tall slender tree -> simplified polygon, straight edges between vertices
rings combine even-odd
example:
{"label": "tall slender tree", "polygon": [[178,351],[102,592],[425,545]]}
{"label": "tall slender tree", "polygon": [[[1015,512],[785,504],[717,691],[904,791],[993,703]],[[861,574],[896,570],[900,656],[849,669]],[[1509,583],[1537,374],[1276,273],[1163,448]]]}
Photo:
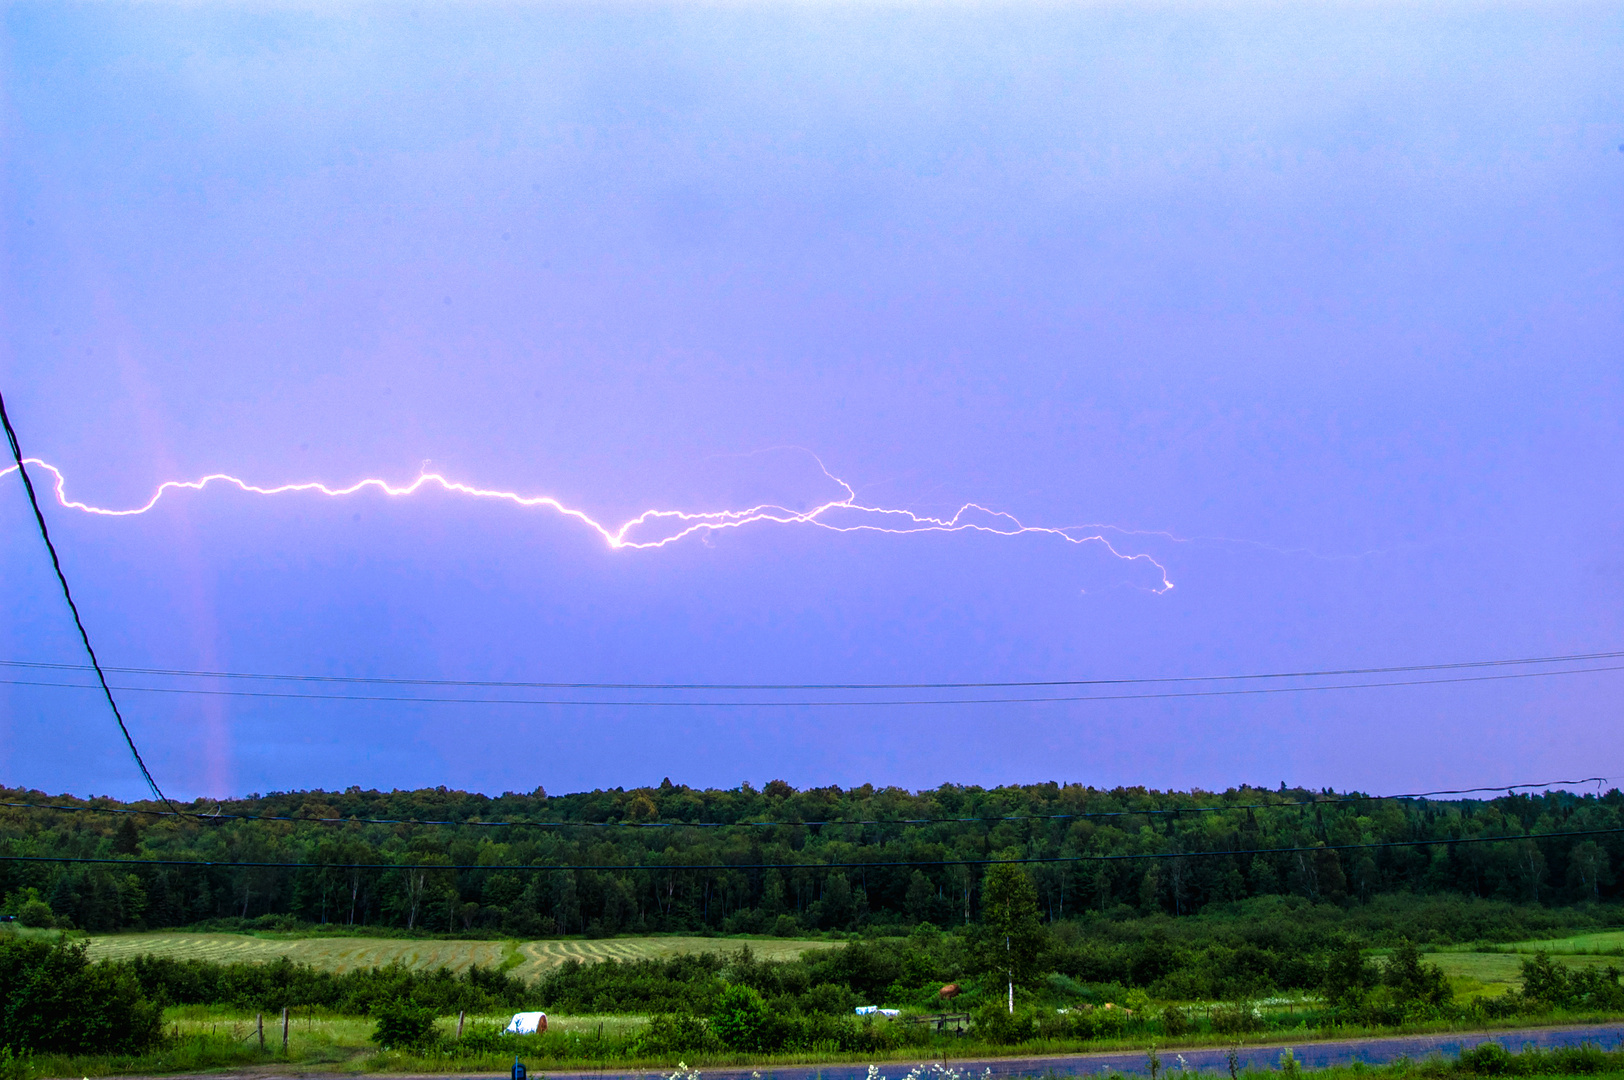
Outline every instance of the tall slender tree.
{"label": "tall slender tree", "polygon": [[1037,890],[1029,874],[1018,865],[998,863],[987,868],[982,887],[980,966],[985,973],[1003,973],[1007,984],[1009,1013],[1014,1011],[1014,990],[1017,983],[1028,983],[1036,976],[1044,944],[1044,935],[1039,916]]}

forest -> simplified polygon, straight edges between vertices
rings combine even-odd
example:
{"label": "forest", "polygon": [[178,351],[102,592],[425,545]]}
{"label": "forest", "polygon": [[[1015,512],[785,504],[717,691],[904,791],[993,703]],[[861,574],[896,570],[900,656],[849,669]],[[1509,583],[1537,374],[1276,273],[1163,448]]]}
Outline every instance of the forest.
{"label": "forest", "polygon": [[1450,895],[1541,906],[1607,903],[1621,897],[1613,869],[1624,854],[1624,795],[1555,793],[1446,800],[1245,787],[1214,794],[1049,784],[984,788],[948,785],[916,793],[893,788],[794,788],[781,781],[723,790],[691,788],[666,781],[656,787],[550,796],[543,791],[494,797],[449,790],[297,792],[165,806],[0,789],[0,890],[5,912],[37,923],[96,932],[190,926],[328,926],[354,932],[520,937],[669,932],[778,934],[904,932],[923,923],[948,928],[977,920],[983,872],[992,861],[1023,860],[1035,884],[1041,918],[1053,924],[1084,914],[1185,919],[1219,903],[1286,896],[1356,910],[1385,896]]}

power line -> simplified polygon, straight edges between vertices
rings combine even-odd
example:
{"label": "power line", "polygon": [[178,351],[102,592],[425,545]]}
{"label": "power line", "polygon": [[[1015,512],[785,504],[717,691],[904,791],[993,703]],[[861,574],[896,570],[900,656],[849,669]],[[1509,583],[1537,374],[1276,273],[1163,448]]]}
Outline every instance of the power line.
{"label": "power line", "polygon": [[0,854],[0,861],[69,864],[180,866],[275,869],[392,870],[439,870],[462,871],[491,870],[608,871],[804,870],[936,866],[984,866],[1002,864],[1054,864],[1307,853],[1322,851],[1376,850],[1462,844],[1493,843],[1624,834],[1624,827],[1607,829],[1560,831],[1534,834],[1427,839],[1356,844],[1324,844],[1288,847],[1101,855],[1044,856],[974,859],[910,859],[805,863],[613,864],[559,864],[339,863],[220,860],[138,859],[107,857],[39,856]]}
{"label": "power line", "polygon": [[[1624,664],[1591,667],[1445,678],[1216,690],[1118,694],[1025,697],[840,700],[774,700],[732,701],[493,698],[387,695],[320,694],[174,687],[119,686],[121,692],[200,696],[223,696],[254,699],[369,702],[403,704],[456,704],[522,706],[733,709],[740,708],[827,708],[1072,703],[1224,697],[1493,682],[1558,676],[1624,671]],[[60,689],[97,689],[88,685],[24,680],[0,680],[0,684]]]}
{"label": "power line", "polygon": [[[352,684],[528,689],[583,689],[673,691],[686,690],[734,691],[820,691],[941,689],[1000,689],[1268,680],[1392,674],[1528,665],[1563,663],[1624,658],[1624,650],[1536,657],[1478,660],[1448,663],[1244,674],[1065,680],[883,683],[660,683],[469,680],[232,672],[159,668],[109,667],[104,670],[127,674],[173,677]],[[10,660],[0,660],[0,666],[49,670],[89,670],[82,665]]]}
{"label": "power line", "polygon": [[1044,815],[1008,815],[875,819],[767,820],[753,819],[734,822],[634,821],[601,822],[550,820],[445,820],[402,818],[324,817],[147,810],[137,808],[7,801],[0,803],[0,809],[15,809],[181,818],[210,822],[243,820],[288,823],[400,825],[438,827],[513,828],[517,827],[602,829],[607,828],[655,829],[709,828],[863,826],[1036,822],[1145,816],[1179,816],[1221,812],[1301,808],[1491,792],[1513,792],[1523,789],[1563,787],[1606,783],[1609,778],[1596,776],[1580,779],[1370,796],[1365,795],[1265,803],[1085,812]]}
{"label": "power line", "polygon": [[25,465],[18,438],[6,412],[2,395],[0,395],[0,422],[3,426],[34,515],[38,530],[48,550],[54,571],[102,691],[128,747],[147,785],[155,797],[173,809],[174,805],[160,789],[137,749],[100,665],[71,592]]}

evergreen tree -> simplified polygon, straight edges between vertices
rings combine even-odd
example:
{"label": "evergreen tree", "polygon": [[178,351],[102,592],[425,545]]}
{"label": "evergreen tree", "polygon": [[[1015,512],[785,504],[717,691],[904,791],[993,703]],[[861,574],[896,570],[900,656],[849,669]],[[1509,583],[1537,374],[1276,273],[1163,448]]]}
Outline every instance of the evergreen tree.
{"label": "evergreen tree", "polygon": [[1336,1009],[1357,1009],[1362,1003],[1366,992],[1375,982],[1375,974],[1363,957],[1358,942],[1345,938],[1328,959],[1324,988],[1327,1004]]}

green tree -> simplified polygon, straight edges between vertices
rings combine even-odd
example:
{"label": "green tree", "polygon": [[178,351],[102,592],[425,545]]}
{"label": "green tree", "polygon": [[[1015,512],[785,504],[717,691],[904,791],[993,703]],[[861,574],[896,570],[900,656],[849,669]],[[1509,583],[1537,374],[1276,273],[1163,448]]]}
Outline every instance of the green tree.
{"label": "green tree", "polygon": [[1023,868],[1009,863],[998,863],[987,868],[982,887],[981,931],[978,950],[981,970],[1003,975],[1008,989],[1008,1012],[1014,1013],[1014,988],[1017,983],[1028,984],[1037,976],[1045,939],[1039,917],[1035,884]]}
{"label": "green tree", "polygon": [[17,916],[17,921],[27,928],[48,928],[55,925],[55,917],[49,905],[40,899],[30,899],[23,904]]}
{"label": "green tree", "polygon": [[0,1044],[26,1051],[61,1053],[118,1053],[142,1051],[160,1038],[161,1010],[143,994],[135,978],[127,970],[107,963],[90,964],[85,943],[48,942],[32,939],[0,940]]}
{"label": "green tree", "polygon": [[1599,901],[1600,888],[1611,882],[1610,861],[1607,852],[1593,841],[1587,840],[1576,845],[1569,854],[1568,865],[1568,882],[1582,900]]}
{"label": "green tree", "polygon": [[1362,1004],[1366,991],[1376,982],[1375,973],[1363,957],[1358,943],[1350,939],[1339,943],[1328,960],[1324,988],[1327,1004],[1336,1009],[1356,1009]]}
{"label": "green tree", "polygon": [[370,1039],[385,1049],[420,1047],[426,1045],[434,1036],[435,1015],[431,1009],[400,998],[375,1005],[372,1012],[377,1025]]}
{"label": "green tree", "polygon": [[1568,968],[1556,963],[1544,952],[1540,950],[1533,958],[1522,961],[1521,970],[1523,983],[1522,992],[1528,999],[1550,1006],[1568,1005],[1573,997]]}
{"label": "green tree", "polygon": [[916,922],[925,922],[929,917],[935,896],[935,889],[929,878],[918,869],[912,871],[905,895],[905,911],[909,918]]}
{"label": "green tree", "polygon": [[1383,981],[1392,990],[1395,1003],[1406,1009],[1437,1007],[1447,1003],[1453,995],[1445,974],[1438,966],[1422,962],[1418,948],[1406,938],[1395,949],[1388,961],[1383,973]]}
{"label": "green tree", "polygon": [[731,985],[723,992],[711,1019],[711,1029],[728,1049],[742,1051],[761,1050],[770,1027],[771,1013],[765,1001],[754,988],[742,985]]}

